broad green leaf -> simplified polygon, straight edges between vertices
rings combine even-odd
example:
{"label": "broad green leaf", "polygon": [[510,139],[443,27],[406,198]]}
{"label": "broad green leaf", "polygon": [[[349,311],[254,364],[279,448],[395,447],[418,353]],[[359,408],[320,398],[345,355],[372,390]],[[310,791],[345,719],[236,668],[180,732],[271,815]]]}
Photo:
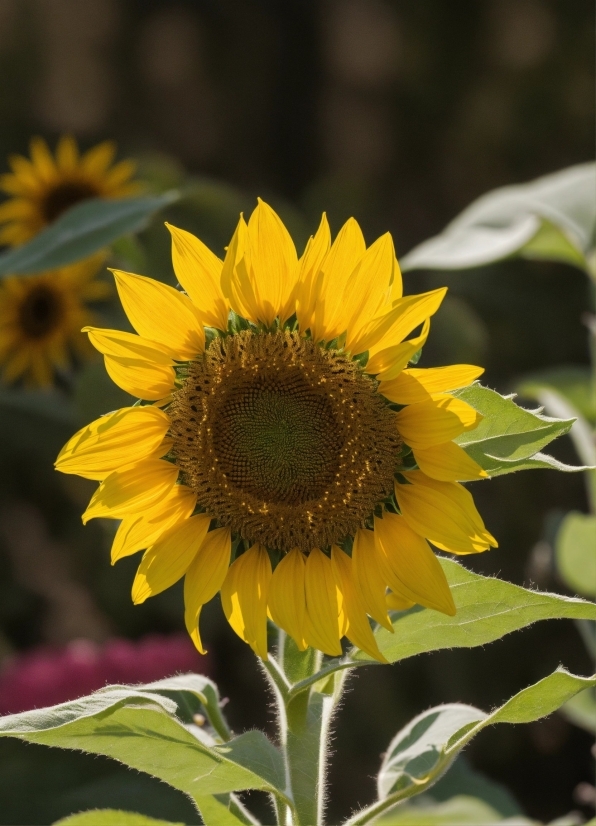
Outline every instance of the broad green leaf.
{"label": "broad green leaf", "polygon": [[523,814],[522,810],[519,804],[508,788],[472,767],[464,754],[460,754],[449,769],[428,792],[423,798],[415,798],[417,804],[428,796],[434,801],[440,803],[457,796],[464,796],[482,800],[497,812],[503,818]]}
{"label": "broad green leaf", "polygon": [[560,710],[563,715],[572,723],[584,729],[592,734],[596,735],[596,691],[592,688],[583,691],[575,696],[562,706]]}
{"label": "broad green leaf", "polygon": [[552,713],[574,696],[585,689],[596,685],[596,677],[582,677],[573,675],[561,668],[554,673],[516,694],[502,706],[489,714],[474,707],[462,704],[448,704],[427,710],[408,723],[393,739],[384,756],[378,778],[378,802],[353,816],[348,822],[349,826],[358,826],[369,822],[395,803],[421,793],[434,784],[465,746],[485,727],[498,723],[518,724],[532,722]]}
{"label": "broad green leaf", "polygon": [[111,809],[96,809],[85,812],[81,812],[62,819],[55,822],[53,826],[184,826],[184,824],[161,820],[137,813]]}
{"label": "broad green leaf", "polygon": [[570,471],[581,470],[586,468],[568,466],[540,452],[542,448],[558,437],[569,432],[575,420],[553,418],[542,415],[540,411],[530,411],[516,405],[512,397],[504,397],[494,391],[476,383],[452,394],[468,403],[485,417],[477,427],[462,434],[455,441],[493,477],[523,469],[540,468],[551,468]]}
{"label": "broad green leaf", "polygon": [[[449,800],[438,803],[433,802],[425,805],[413,805],[403,804],[398,806],[375,822],[384,826],[468,826],[491,826],[499,822],[503,817],[485,801],[466,795],[457,795]],[[531,823],[524,818],[520,819],[516,818],[514,823]]]}
{"label": "broad green leaf", "polygon": [[125,199],[90,199],[70,208],[53,223],[27,243],[0,255],[0,276],[12,274],[29,274],[58,268],[87,257],[100,249],[108,246],[123,235],[136,232],[143,228],[153,214],[178,198],[178,193],[170,192],[162,195]]}
{"label": "broad green leaf", "polygon": [[[192,717],[195,703],[214,689],[211,681],[199,675],[185,675],[138,687],[117,686],[104,688],[85,698],[51,707],[0,718],[0,734],[35,743],[104,755],[152,775],[193,797],[250,789],[261,789],[281,796],[285,781],[283,762],[279,753],[262,732],[248,732],[222,744],[207,730],[182,721]],[[201,706],[208,715],[210,700]]]}
{"label": "broad green leaf", "polygon": [[594,245],[594,229],[596,222],[596,163],[585,163],[568,168],[524,184],[499,188],[480,197],[451,222],[441,234],[424,242],[401,259],[402,270],[427,269],[463,269],[482,266],[516,254],[524,257],[563,261],[586,270],[590,267],[588,260]]}
{"label": "broad green leaf", "polygon": [[538,400],[539,393],[545,389],[555,391],[565,398],[577,412],[592,424],[596,424],[596,405],[591,374],[589,367],[571,365],[566,367],[552,368],[524,376],[518,384],[517,389],[520,395],[530,399]]}
{"label": "broad green leaf", "polygon": [[[393,634],[382,628],[377,628],[375,635],[381,651],[391,663],[425,652],[456,647],[470,648],[486,644],[540,620],[563,618],[596,620],[596,604],[579,599],[525,589],[496,578],[484,577],[468,570],[456,562],[446,558],[439,559],[449,582],[457,610],[456,616],[450,617],[434,610],[417,607],[393,615]],[[372,662],[366,653],[358,651],[352,656],[355,661]]]}
{"label": "broad green leaf", "polygon": [[240,819],[233,814],[226,802],[212,795],[199,796],[194,799],[198,807],[205,826],[241,826],[245,821]]}
{"label": "broad green leaf", "polygon": [[596,598],[596,516],[573,511],[567,514],[559,528],[555,542],[556,561],[559,572],[571,590],[588,597]]}

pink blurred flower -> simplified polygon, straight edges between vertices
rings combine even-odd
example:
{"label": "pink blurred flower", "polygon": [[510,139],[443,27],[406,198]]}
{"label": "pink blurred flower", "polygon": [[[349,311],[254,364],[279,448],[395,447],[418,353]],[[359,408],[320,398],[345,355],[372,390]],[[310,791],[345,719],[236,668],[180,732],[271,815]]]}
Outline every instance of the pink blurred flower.
{"label": "pink blurred flower", "polygon": [[189,638],[184,634],[159,635],[151,634],[136,642],[116,637],[101,645],[85,639],[76,640],[63,647],[42,647],[8,658],[0,668],[0,714],[9,714],[52,705],[81,697],[108,684],[133,684],[150,682],[180,673],[197,672],[204,673],[208,672],[208,660],[198,654]]}

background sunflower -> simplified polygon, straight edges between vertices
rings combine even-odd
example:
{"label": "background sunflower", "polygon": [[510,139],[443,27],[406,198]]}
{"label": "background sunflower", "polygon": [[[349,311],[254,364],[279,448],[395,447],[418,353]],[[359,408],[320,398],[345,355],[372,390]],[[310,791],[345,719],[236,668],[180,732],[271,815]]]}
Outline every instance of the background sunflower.
{"label": "background sunflower", "polygon": [[128,196],[138,191],[138,184],[131,181],[136,165],[128,159],[113,165],[117,145],[111,141],[106,141],[81,154],[73,137],[65,134],[58,142],[54,157],[44,139],[37,137],[31,138],[29,159],[20,155],[13,155],[8,159],[12,172],[3,174],[0,178],[0,190],[10,196],[0,207],[0,243],[14,246],[24,243],[50,224],[65,211],[76,204],[91,198],[119,198]]}
{"label": "background sunflower", "polygon": [[110,285],[95,278],[106,258],[101,253],[92,258],[61,269],[32,276],[8,276],[0,284],[0,362],[3,380],[9,384],[21,379],[25,385],[48,388],[54,383],[56,370],[67,371],[74,359],[89,358],[92,354],[85,337],[81,332],[82,326],[94,322],[95,316],[88,307],[89,303],[108,298],[111,292]]}

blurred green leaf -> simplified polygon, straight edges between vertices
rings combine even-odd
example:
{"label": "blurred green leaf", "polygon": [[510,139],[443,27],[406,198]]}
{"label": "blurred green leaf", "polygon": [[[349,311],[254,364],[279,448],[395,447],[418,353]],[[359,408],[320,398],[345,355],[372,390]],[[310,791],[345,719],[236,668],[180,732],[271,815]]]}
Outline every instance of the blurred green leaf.
{"label": "blurred green leaf", "polygon": [[552,368],[525,376],[519,382],[517,388],[519,394],[529,399],[538,400],[541,392],[545,389],[551,389],[563,396],[584,418],[596,425],[596,404],[593,392],[591,375],[589,367],[579,366],[565,366],[567,367]]}
{"label": "blurred green leaf", "polygon": [[596,516],[573,511],[566,515],[559,529],[555,542],[556,562],[560,574],[571,590],[588,597],[596,598]]}
{"label": "blurred green leaf", "polygon": [[75,814],[55,822],[54,826],[184,826],[184,824],[167,821],[146,816],[141,814],[112,809],[97,809],[89,811]]}
{"label": "blurred green leaf", "polygon": [[499,708],[488,714],[474,707],[462,704],[447,704],[430,709],[417,716],[394,737],[385,754],[378,777],[378,803],[354,815],[345,826],[359,826],[372,820],[389,805],[419,794],[431,786],[441,776],[464,747],[485,727],[499,723],[515,724],[532,722],[550,714],[584,689],[596,686],[596,677],[579,677],[559,668],[552,674],[515,695]]}
{"label": "blurred green leaf", "polygon": [[208,678],[197,675],[185,675],[142,686],[109,686],[83,698],[46,709],[40,709],[0,718],[0,736],[10,736],[29,742],[105,755],[160,779],[192,797],[214,794],[223,794],[242,789],[261,789],[283,797],[281,790],[286,786],[282,756],[261,731],[251,731],[222,744],[207,730],[182,721],[192,708],[192,703],[205,696],[206,687],[214,690],[214,685]]}
{"label": "blurred green leaf", "polygon": [[[489,826],[501,820],[501,815],[484,801],[467,795],[457,795],[447,801],[428,805],[400,805],[376,822],[385,826],[458,826],[468,824],[472,826]],[[523,818],[522,822],[530,823]],[[516,823],[521,822],[516,818]]]}
{"label": "blurred green leaf", "polygon": [[443,802],[457,796],[472,797],[483,801],[495,810],[502,817],[511,817],[522,813],[520,805],[511,793],[505,786],[474,769],[470,764],[465,755],[461,754],[445,774],[438,781],[427,794],[433,801]]}
{"label": "blurred green leaf", "polygon": [[582,467],[569,466],[541,453],[541,449],[555,439],[571,430],[573,419],[559,419],[547,417],[538,412],[529,411],[516,405],[511,397],[505,397],[476,383],[452,394],[465,401],[485,417],[477,427],[462,434],[455,440],[464,450],[493,477],[524,469],[552,467],[559,470],[574,471],[586,469]]}
{"label": "blurred green leaf", "polygon": [[[456,616],[451,617],[436,611],[419,607],[394,614],[392,634],[382,627],[374,631],[380,650],[390,662],[396,662],[420,653],[455,647],[469,648],[486,644],[540,620],[566,618],[596,620],[596,604],[560,595],[528,590],[496,578],[484,577],[468,570],[456,562],[445,558],[439,559],[449,582],[457,610]],[[367,654],[359,650],[352,658],[357,661],[371,661]]]}
{"label": "blurred green leaf", "polygon": [[563,715],[572,723],[584,729],[592,734],[596,735],[596,692],[592,687],[581,692],[564,704],[560,710]]}
{"label": "blurred green leaf", "polygon": [[136,232],[143,228],[154,213],[178,199],[178,192],[169,192],[162,195],[117,200],[99,199],[90,199],[70,208],[53,223],[27,243],[0,255],[0,275],[17,274],[29,274],[61,267],[87,257],[127,234]]}
{"label": "blurred green leaf", "polygon": [[469,206],[438,235],[422,243],[400,260],[403,271],[418,269],[465,269],[485,265],[516,254],[523,257],[562,261],[588,271],[590,255],[595,243],[594,232],[596,221],[596,163],[584,163],[544,176],[525,184],[503,187],[483,195]]}

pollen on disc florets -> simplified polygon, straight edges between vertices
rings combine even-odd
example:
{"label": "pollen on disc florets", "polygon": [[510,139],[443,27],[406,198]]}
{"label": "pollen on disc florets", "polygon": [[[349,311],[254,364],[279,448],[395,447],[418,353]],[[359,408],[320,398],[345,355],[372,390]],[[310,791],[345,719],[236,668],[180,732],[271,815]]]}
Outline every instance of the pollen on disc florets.
{"label": "pollen on disc florets", "polygon": [[401,440],[396,430],[395,415],[376,391],[375,383],[345,354],[323,348],[293,332],[255,333],[246,331],[230,337],[213,339],[202,360],[190,364],[184,385],[176,391],[170,409],[174,456],[186,483],[197,493],[198,503],[219,522],[249,541],[258,542],[273,550],[325,548],[354,533],[372,513],[375,505],[391,493]]}

